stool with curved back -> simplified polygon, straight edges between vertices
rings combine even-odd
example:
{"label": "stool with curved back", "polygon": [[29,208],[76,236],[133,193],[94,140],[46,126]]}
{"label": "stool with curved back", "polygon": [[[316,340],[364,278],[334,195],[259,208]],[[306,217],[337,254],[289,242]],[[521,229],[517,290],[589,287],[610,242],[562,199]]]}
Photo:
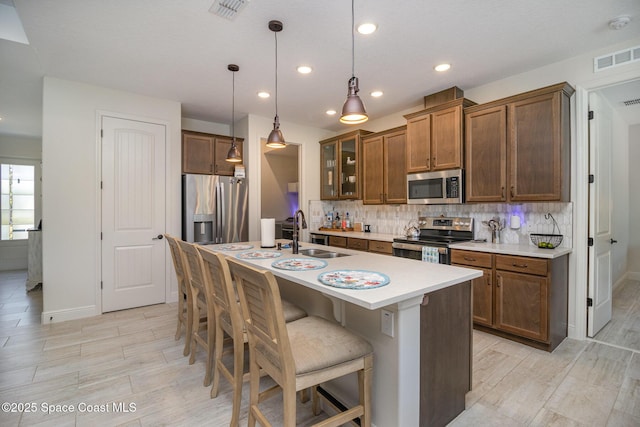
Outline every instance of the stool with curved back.
{"label": "stool with curved back", "polygon": [[173,263],[178,285],[178,315],[177,328],[175,336],[175,340],[179,339],[182,333],[183,326],[185,330],[185,343],[183,354],[185,357],[190,353],[191,331],[192,330],[193,314],[190,288],[187,283],[185,276],[185,269],[183,265],[183,255],[178,243],[178,239],[168,234],[163,234],[170,247]]}
{"label": "stool with curved back", "polygon": [[[213,292],[208,282],[204,280],[204,273],[203,262],[195,244],[185,242],[181,240],[178,243],[184,256],[185,263],[185,276],[189,284],[192,298],[193,321],[192,326],[192,331],[190,339],[191,355],[188,363],[192,365],[195,361],[197,346],[203,347],[206,352],[205,376],[203,384],[208,387],[211,384],[213,367],[215,336],[215,320],[214,305],[212,296]],[[200,334],[199,320],[202,313],[206,313],[206,326],[204,335]]]}
{"label": "stool with curved back", "polygon": [[[285,324],[278,285],[272,273],[267,270],[259,270],[234,259],[228,259],[229,268],[238,290],[249,341],[250,359],[250,401],[248,427],[254,427],[257,420],[263,427],[271,425],[258,406],[260,402],[271,396],[281,388],[283,396],[283,419],[277,423],[287,427],[296,426],[296,392],[311,387],[313,400],[312,407],[314,415],[318,415],[318,397],[317,386],[321,383],[355,372],[358,376],[359,404],[320,422],[321,426],[338,426],[360,417],[361,426],[367,427],[371,426],[371,387],[373,360],[373,348],[368,342],[337,324],[315,316],[310,316]],[[259,387],[261,371],[267,374],[276,382],[275,386],[261,392]]]}
{"label": "stool with curved back", "polygon": [[[242,392],[242,383],[249,380],[249,373],[244,373],[244,352],[247,341],[246,331],[236,290],[230,274],[228,264],[224,255],[209,250],[199,245],[198,250],[204,263],[204,280],[209,281],[213,292],[213,299],[216,319],[215,324],[215,355],[213,381],[210,397],[215,398],[218,394],[220,373],[229,381],[233,388],[233,405],[230,426],[237,426],[238,424]],[[306,312],[297,306],[285,300],[283,302],[285,322],[294,321],[307,316]],[[224,338],[225,332],[233,343],[233,374],[222,361]]]}

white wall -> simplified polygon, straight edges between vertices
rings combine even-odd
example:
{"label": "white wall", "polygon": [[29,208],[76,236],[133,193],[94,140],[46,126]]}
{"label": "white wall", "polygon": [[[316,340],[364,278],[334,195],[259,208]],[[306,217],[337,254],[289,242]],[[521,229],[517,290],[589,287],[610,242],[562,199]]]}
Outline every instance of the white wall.
{"label": "white wall", "polygon": [[[14,135],[0,134],[0,161],[1,163],[16,161],[16,162],[25,161],[36,166],[36,180],[40,175],[40,164],[42,149],[42,142],[40,138],[27,137],[18,135]],[[27,260],[28,240],[18,240],[16,241],[0,241],[0,271],[23,269],[27,269]],[[35,205],[36,224],[42,216],[41,211],[41,198],[37,196]],[[36,183],[36,191],[39,195],[41,187],[38,180]]]}
{"label": "white wall", "polygon": [[628,269],[630,277],[636,280],[640,280],[640,220],[640,191],[638,191],[638,183],[640,183],[640,169],[637,162],[640,158],[640,125],[629,126],[629,149],[628,154],[629,176],[629,209],[630,217],[628,257],[627,259]]}
{"label": "white wall", "polygon": [[231,136],[231,125],[223,124],[187,118],[182,117],[181,122],[181,126],[182,130],[190,130],[190,131],[207,133],[219,135],[226,135]]}
{"label": "white wall", "polygon": [[[43,322],[59,321],[101,313],[99,285],[100,279],[100,260],[99,239],[100,223],[98,113],[106,112],[130,115],[137,118],[168,123],[167,182],[167,232],[178,235],[180,231],[180,152],[181,107],[179,103],[68,81],[45,77],[43,93],[43,127],[42,150],[43,172],[43,215],[46,219],[43,223],[43,285],[44,297]],[[167,280],[174,276],[169,253],[167,249]],[[177,294],[174,278],[169,294]]]}

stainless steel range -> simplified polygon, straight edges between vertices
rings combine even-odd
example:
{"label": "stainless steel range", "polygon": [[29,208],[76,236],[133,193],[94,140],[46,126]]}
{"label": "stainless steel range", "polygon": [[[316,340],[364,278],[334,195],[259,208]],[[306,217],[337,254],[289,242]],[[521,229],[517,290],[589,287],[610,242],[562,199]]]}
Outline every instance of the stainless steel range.
{"label": "stainless steel range", "polygon": [[393,242],[393,255],[401,257],[419,260],[427,260],[431,256],[435,256],[439,263],[444,264],[450,264],[450,260],[449,245],[453,243],[473,240],[474,237],[473,218],[465,217],[420,217],[418,221],[419,225],[419,234],[417,237],[395,238]]}

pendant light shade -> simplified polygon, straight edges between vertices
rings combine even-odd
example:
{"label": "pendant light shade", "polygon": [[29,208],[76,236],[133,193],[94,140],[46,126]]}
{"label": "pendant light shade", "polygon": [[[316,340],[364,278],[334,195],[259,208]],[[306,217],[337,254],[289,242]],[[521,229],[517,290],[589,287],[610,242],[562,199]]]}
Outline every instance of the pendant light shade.
{"label": "pendant light shade", "polygon": [[280,125],[278,113],[278,80],[277,76],[278,72],[277,51],[277,33],[283,30],[283,26],[282,22],[275,20],[269,21],[268,28],[274,32],[275,42],[275,101],[276,113],[274,119],[273,128],[268,137],[266,145],[271,148],[284,148],[286,145],[284,138],[280,129]]}
{"label": "pendant light shade", "polygon": [[226,161],[234,163],[238,163],[242,162],[242,157],[236,143],[235,130],[235,72],[239,71],[239,66],[235,64],[228,64],[228,70],[232,72],[233,77],[232,84],[232,143],[230,148],[227,154]]}
{"label": "pendant light shade", "polygon": [[348,82],[348,90],[347,99],[343,105],[342,112],[340,119],[340,123],[351,124],[358,124],[366,122],[368,118],[364,105],[358,94],[359,90],[358,79],[355,75],[355,38],[354,29],[355,25],[354,20],[354,0],[352,0],[352,25],[351,29],[352,35],[352,76]]}

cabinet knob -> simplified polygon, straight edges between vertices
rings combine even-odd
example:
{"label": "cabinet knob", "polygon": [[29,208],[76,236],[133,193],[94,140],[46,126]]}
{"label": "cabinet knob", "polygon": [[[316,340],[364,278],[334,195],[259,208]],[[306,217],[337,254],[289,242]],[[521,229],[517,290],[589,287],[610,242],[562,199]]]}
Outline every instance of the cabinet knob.
{"label": "cabinet knob", "polygon": [[512,266],[518,268],[528,268],[528,265],[526,264],[522,264],[512,263]]}
{"label": "cabinet knob", "polygon": [[474,258],[469,257],[465,256],[464,255],[464,259],[467,261],[473,262],[477,260]]}

